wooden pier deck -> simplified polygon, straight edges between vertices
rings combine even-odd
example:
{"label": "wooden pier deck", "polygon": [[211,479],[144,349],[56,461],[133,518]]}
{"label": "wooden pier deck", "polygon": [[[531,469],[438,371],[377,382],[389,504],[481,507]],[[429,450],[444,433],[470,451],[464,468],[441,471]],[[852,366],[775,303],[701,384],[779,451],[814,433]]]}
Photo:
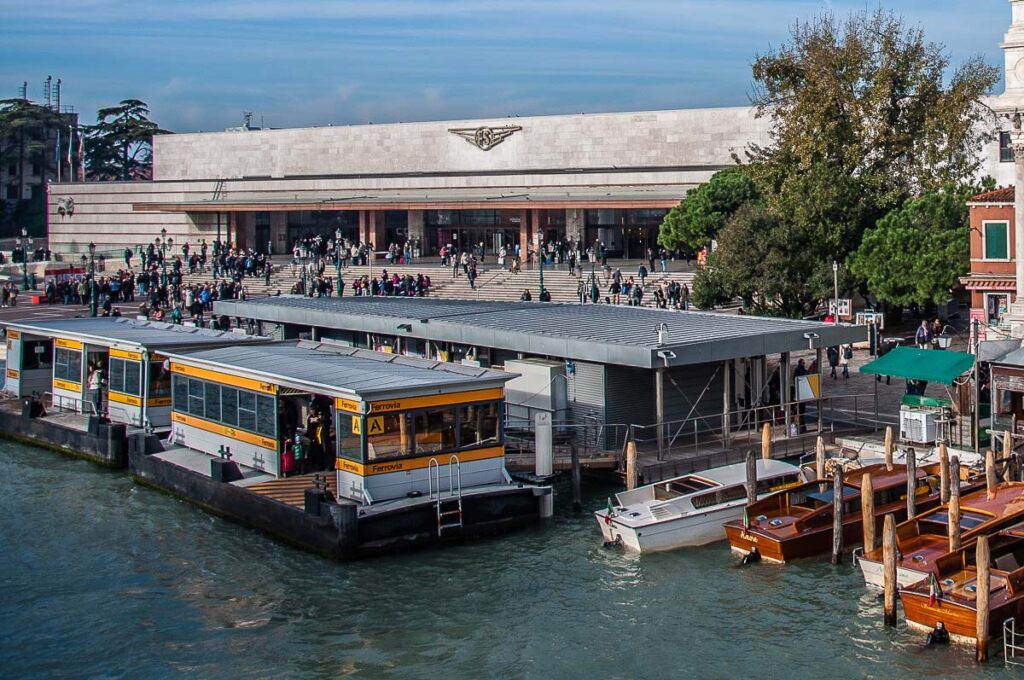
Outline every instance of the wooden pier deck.
{"label": "wooden pier deck", "polygon": [[315,486],[314,474],[320,474],[322,480],[325,476],[329,491],[336,496],[336,479],[334,474],[329,472],[323,472],[276,479],[247,486],[247,490],[272,499],[281,503],[301,509],[305,506],[304,491]]}

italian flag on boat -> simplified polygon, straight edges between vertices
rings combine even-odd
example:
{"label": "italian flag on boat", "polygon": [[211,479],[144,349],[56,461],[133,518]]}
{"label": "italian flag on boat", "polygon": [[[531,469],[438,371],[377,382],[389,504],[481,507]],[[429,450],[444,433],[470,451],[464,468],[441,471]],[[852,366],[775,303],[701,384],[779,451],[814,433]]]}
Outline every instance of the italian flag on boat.
{"label": "italian flag on boat", "polygon": [[607,498],[607,503],[605,521],[606,524],[610,524],[612,519],[613,508],[612,503],[610,497]]}
{"label": "italian flag on boat", "polygon": [[933,572],[929,577],[929,605],[933,606],[936,604],[940,591]]}
{"label": "italian flag on boat", "polygon": [[749,516],[747,507],[745,506],[743,510],[743,522],[744,528],[749,530],[750,524]]}

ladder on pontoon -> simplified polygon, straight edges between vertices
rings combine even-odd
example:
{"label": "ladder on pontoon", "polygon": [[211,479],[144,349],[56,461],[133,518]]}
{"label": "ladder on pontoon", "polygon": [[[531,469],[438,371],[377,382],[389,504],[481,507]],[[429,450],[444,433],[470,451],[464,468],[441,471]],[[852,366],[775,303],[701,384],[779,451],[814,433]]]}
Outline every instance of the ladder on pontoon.
{"label": "ladder on pontoon", "polygon": [[463,523],[462,488],[461,483],[461,465],[457,455],[451,455],[448,462],[448,489],[445,494],[441,489],[440,465],[436,458],[431,458],[428,464],[428,492],[431,499],[436,499],[437,525],[438,537],[443,537],[446,533],[462,531]]}
{"label": "ladder on pontoon", "polygon": [[1003,641],[1004,661],[1006,666],[1024,666],[1024,633],[1017,633],[1015,629],[1015,619],[1012,617],[1003,621]]}

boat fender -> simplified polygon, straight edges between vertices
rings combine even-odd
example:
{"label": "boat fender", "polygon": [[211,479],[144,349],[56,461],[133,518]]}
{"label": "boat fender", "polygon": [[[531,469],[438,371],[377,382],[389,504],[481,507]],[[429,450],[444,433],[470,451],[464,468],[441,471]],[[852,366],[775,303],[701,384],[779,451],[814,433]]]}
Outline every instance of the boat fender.
{"label": "boat fender", "polygon": [[761,561],[761,556],[757,548],[758,547],[752,547],[749,553],[743,556],[740,562],[740,566],[759,562]]}
{"label": "boat fender", "polygon": [[611,541],[606,541],[603,543],[603,547],[608,549],[622,547],[623,543],[621,536],[617,535],[615,539]]}
{"label": "boat fender", "polygon": [[948,645],[950,641],[950,637],[948,631],[945,627],[943,621],[937,622],[935,627],[928,635],[926,642],[927,646],[940,645]]}

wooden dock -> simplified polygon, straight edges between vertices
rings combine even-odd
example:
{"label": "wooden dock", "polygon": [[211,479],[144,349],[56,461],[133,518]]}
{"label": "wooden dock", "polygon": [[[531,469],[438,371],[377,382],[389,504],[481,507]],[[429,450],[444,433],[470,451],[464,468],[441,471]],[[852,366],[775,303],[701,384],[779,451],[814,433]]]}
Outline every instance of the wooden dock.
{"label": "wooden dock", "polygon": [[305,505],[305,490],[315,486],[314,474],[320,474],[322,481],[325,477],[330,492],[336,495],[336,479],[334,474],[330,472],[323,472],[291,477],[281,478],[252,485],[246,487],[247,490],[287,505],[302,509]]}

